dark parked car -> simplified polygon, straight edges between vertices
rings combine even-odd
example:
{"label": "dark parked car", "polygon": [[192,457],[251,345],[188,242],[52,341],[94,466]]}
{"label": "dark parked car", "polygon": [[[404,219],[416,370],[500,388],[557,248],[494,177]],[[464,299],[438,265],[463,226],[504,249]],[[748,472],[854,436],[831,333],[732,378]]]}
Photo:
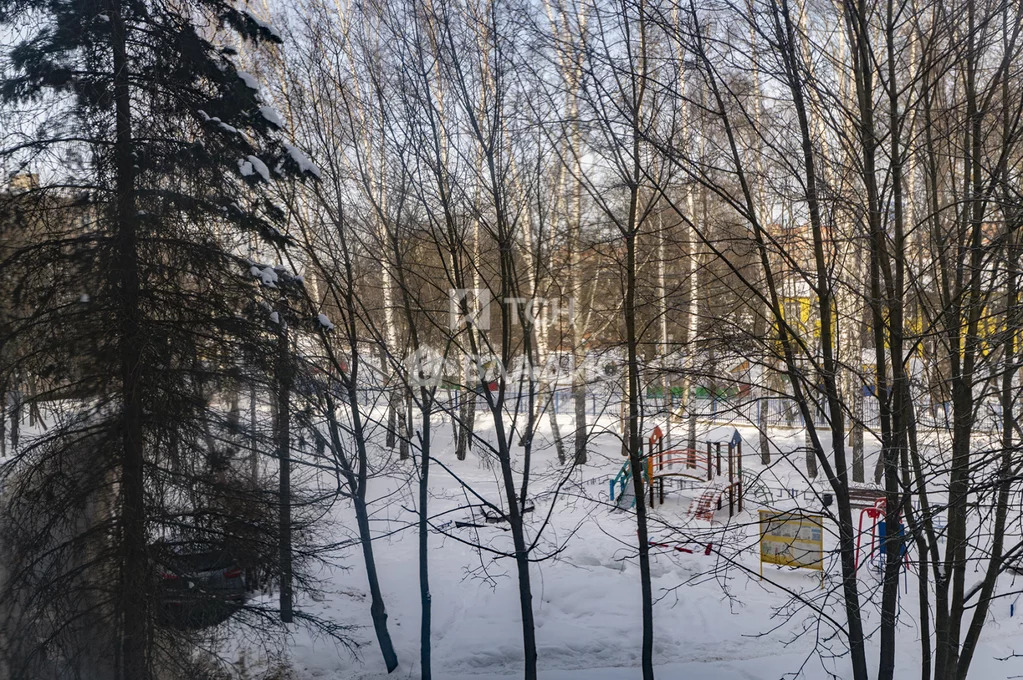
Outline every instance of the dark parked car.
{"label": "dark parked car", "polygon": [[187,551],[175,552],[162,545],[156,554],[159,581],[158,588],[158,620],[162,625],[182,629],[197,629],[219,624],[236,612],[245,601],[247,591],[244,570],[230,554],[224,551]]}

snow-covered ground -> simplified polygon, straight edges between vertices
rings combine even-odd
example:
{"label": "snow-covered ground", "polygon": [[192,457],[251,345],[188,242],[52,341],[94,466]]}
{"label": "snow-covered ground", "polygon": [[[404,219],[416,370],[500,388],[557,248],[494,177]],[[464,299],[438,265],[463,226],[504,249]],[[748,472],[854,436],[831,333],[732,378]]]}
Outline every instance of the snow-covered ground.
{"label": "snow-covered ground", "polygon": [[[765,581],[758,576],[756,502],[747,503],[746,512],[730,520],[725,508],[712,523],[690,519],[690,502],[699,492],[669,486],[666,503],[652,511],[651,539],[674,547],[654,549],[652,562],[657,675],[661,678],[700,680],[850,677],[842,640],[808,608],[794,605],[790,593],[802,593],[840,621],[845,618],[835,596],[837,564],[829,560],[830,577],[823,590],[817,573],[765,567]],[[594,438],[589,464],[572,472],[557,497],[553,493],[565,476],[549,446],[534,453],[532,494],[537,509],[527,516],[533,537],[549,517],[535,556],[549,556],[532,567],[540,676],[546,680],[623,680],[640,677],[641,611],[634,513],[613,508],[608,502],[608,481],[622,465],[620,441],[609,431]],[[434,677],[446,680],[476,680],[521,676],[522,652],[517,583],[513,561],[477,550],[456,539],[507,549],[511,538],[498,524],[476,529],[448,527],[430,534]],[[371,480],[370,495],[383,500],[374,505],[375,552],[400,667],[392,677],[419,678],[419,604],[414,466],[409,461],[388,463],[386,473]],[[289,642],[291,663],[298,680],[318,678],[382,679],[387,676],[373,635],[364,566],[358,549],[347,551],[342,567],[321,570],[326,593],[317,599],[299,595],[298,608],[349,626],[359,647],[357,656],[298,628]],[[465,494],[452,473],[488,499],[500,504],[498,475],[473,452],[465,462],[455,461],[449,426],[438,427],[433,455],[451,471],[434,464],[431,474],[431,513],[437,523],[471,519]],[[746,450],[744,465],[772,490],[773,507],[818,510],[821,504],[807,489],[801,454],[776,457],[770,470],[759,465],[755,430],[740,428]],[[1023,615],[1010,616],[1010,600],[996,602],[970,677],[1009,678],[1023,674],[1023,660],[1010,658],[1023,630]],[[897,678],[919,677],[919,655],[915,574],[910,574],[903,588]],[[868,574],[864,579],[864,615],[870,629],[878,623],[876,577]],[[802,431],[773,430],[772,441],[783,452],[802,446]],[[705,425],[699,439],[728,441],[733,428]],[[354,527],[354,516],[348,503],[336,507],[339,525]],[[692,555],[672,549],[691,538]],[[703,539],[715,542],[710,556],[699,549]],[[876,664],[876,640],[872,640],[867,659]],[[571,417],[562,415],[561,432],[570,432]]]}
{"label": "snow-covered ground", "polygon": [[[760,465],[756,430],[740,426],[746,473],[756,481],[747,496],[745,512],[729,518],[726,504],[712,522],[692,519],[692,505],[705,486],[700,482],[668,482],[666,501],[649,514],[650,540],[669,546],[652,548],[656,674],[667,680],[764,680],[851,677],[841,635],[835,636],[827,617],[845,621],[836,595],[838,564],[830,556],[823,590],[818,573],[767,567],[759,578],[757,510],[761,508],[820,510],[824,480],[806,480],[802,429],[772,429],[773,460],[769,468]],[[557,462],[546,418],[541,420],[531,467],[530,501],[536,510],[526,515],[529,538],[538,538],[531,573],[540,676],[544,680],[627,680],[640,677],[641,631],[640,588],[634,511],[608,502],[608,484],[624,463],[614,417],[604,416],[594,426],[588,464],[572,469]],[[429,514],[436,529],[430,534],[430,577],[433,607],[433,671],[438,680],[478,680],[522,676],[522,650],[517,578],[514,561],[474,548],[472,543],[510,552],[510,532],[467,508],[477,494],[503,507],[498,471],[475,449],[465,461],[456,461],[449,423],[435,426]],[[297,609],[349,628],[355,653],[296,624],[284,643],[295,680],[419,678],[419,602],[416,460],[398,461],[396,452],[376,447],[371,458],[376,475],[369,481],[375,556],[400,666],[392,676],[386,673],[371,623],[367,581],[350,502],[340,501],[333,509],[334,541],[352,543],[331,566],[320,566],[314,574],[323,587],[318,594],[297,593]],[[995,601],[970,676],[984,680],[1023,677],[1023,642],[1023,603],[1014,595]],[[896,679],[919,677],[918,603],[915,571],[903,576]],[[865,565],[861,591],[866,629],[872,631],[878,624],[879,578]],[[701,423],[698,440],[727,443],[735,431],[732,425]],[[1021,588],[1023,579],[1008,573],[999,581],[999,593]],[[494,432],[481,412],[477,417],[477,434],[492,440]],[[835,549],[834,524],[825,523],[825,549]],[[868,643],[868,663],[876,665],[877,637]],[[561,434],[571,433],[572,417],[561,415]],[[795,601],[794,594],[810,600],[825,616]],[[1018,517],[1008,523],[1018,541],[1023,521]],[[875,465],[868,441],[867,476]],[[470,521],[484,526],[459,528],[454,521]],[[260,654],[254,650],[244,654],[250,665]],[[264,597],[269,608],[275,606],[275,593]],[[239,653],[235,644],[229,644],[227,658]],[[647,421],[644,434],[663,422]],[[516,450],[516,464],[522,466],[522,450]]]}

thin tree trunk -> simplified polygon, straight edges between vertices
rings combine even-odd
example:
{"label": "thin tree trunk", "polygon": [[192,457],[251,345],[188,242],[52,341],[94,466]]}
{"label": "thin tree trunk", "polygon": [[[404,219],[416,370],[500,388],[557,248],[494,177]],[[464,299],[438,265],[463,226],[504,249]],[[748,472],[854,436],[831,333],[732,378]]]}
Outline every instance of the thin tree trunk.
{"label": "thin tree trunk", "polygon": [[[582,197],[581,138],[579,120],[579,89],[582,73],[582,51],[577,41],[585,29],[587,17],[581,5],[575,17],[570,15],[563,3],[557,3],[557,12],[551,2],[544,0],[544,7],[556,40],[565,47],[559,58],[559,65],[566,89],[565,115],[569,130],[565,140],[565,151],[560,168],[559,191],[568,193],[570,197],[566,225],[568,260],[570,318],[573,366],[571,388],[574,404],[574,465],[584,465],[587,461],[588,436],[587,432],[585,356],[584,348],[586,325],[582,309],[576,304],[583,291],[583,273],[581,263]],[[571,179],[571,189],[566,188],[566,177]],[[570,163],[572,168],[571,172],[566,172]],[[573,19],[576,23],[573,31]]]}
{"label": "thin tree trunk", "polygon": [[[429,529],[427,508],[429,499],[428,488],[430,465],[431,424],[428,406],[423,412],[419,491],[419,573],[421,604],[420,651],[421,680],[432,680],[431,642],[432,638],[432,597],[429,580]],[[431,403],[424,398],[425,403]]]}
{"label": "thin tree trunk", "polygon": [[770,394],[766,384],[769,369],[765,366],[754,366],[754,393],[757,403],[757,429],[761,463],[766,466],[771,465],[771,454],[770,441],[768,432],[769,424],[768,420],[770,404],[768,395]]}
{"label": "thin tree trunk", "polygon": [[[336,458],[341,464],[342,472],[352,492],[351,496],[355,512],[371,598],[371,617],[378,642],[388,673],[393,672],[398,667],[398,660],[387,627],[387,614],[379,582],[372,545],[373,540],[366,500],[367,456],[361,416],[357,408],[352,407],[352,426],[358,457],[357,470],[352,469],[345,456],[333,398],[327,395],[327,411],[328,427]],[[354,384],[350,379],[347,391],[350,403],[355,403],[356,396]]]}
{"label": "thin tree trunk", "polygon": [[[636,325],[636,261],[635,234],[628,234],[627,241],[625,321],[626,325],[628,394],[628,433],[630,470],[634,486],[640,568],[642,628],[642,670],[644,680],[653,680],[653,605],[645,495],[641,440],[639,434],[639,402],[640,380],[637,352],[638,340]],[[633,189],[631,212],[635,215],[638,189]]]}
{"label": "thin tree trunk", "polygon": [[864,402],[862,388],[856,381],[852,381],[851,393],[852,407],[852,423],[850,429],[850,443],[852,451],[852,474],[854,482],[863,483],[865,479],[864,432],[862,421],[864,414]]}
{"label": "thin tree trunk", "polygon": [[[346,322],[345,331],[350,360],[347,373],[342,372],[342,378],[350,411],[352,436],[355,446],[355,470],[341,441],[341,430],[338,424],[334,399],[329,389],[322,392],[326,405],[327,424],[336,460],[351,492],[371,597],[370,612],[379,646],[388,672],[393,672],[398,667],[398,660],[387,626],[387,614],[377,572],[372,544],[372,535],[366,498],[369,467],[366,431],[358,401],[358,374],[361,360],[359,349],[357,321],[359,309],[352,284],[355,278],[351,254],[345,247],[342,239],[342,255],[344,259],[344,280],[349,284],[344,288],[343,301]],[[336,367],[341,363],[334,358],[333,363]]]}
{"label": "thin tree trunk", "polygon": [[292,551],[291,504],[290,417],[291,368],[288,332],[284,311],[282,308],[279,314],[279,327],[277,369],[278,390],[277,425],[278,462],[279,467],[279,551],[280,585],[279,601],[281,622],[291,623],[293,619]]}
{"label": "thin tree trunk", "polygon": [[456,459],[465,460],[468,452],[472,446],[472,435],[474,428],[477,393],[469,383],[469,359],[464,359],[462,377],[461,397],[455,417],[457,425]]}
{"label": "thin tree trunk", "polygon": [[[751,367],[752,392],[751,396],[756,400],[757,410],[757,429],[761,463],[766,466],[771,464],[770,440],[768,431],[769,423],[770,392],[767,383],[771,362],[770,342],[766,339],[770,311],[765,304],[764,314],[756,313],[754,324],[754,337],[762,340],[764,350],[761,357],[761,364]],[[752,71],[754,118],[754,131],[761,130],[762,122],[763,102],[759,71],[760,60],[757,37],[755,12],[752,0],[748,0],[747,7],[749,14],[749,36]],[[763,146],[759,134],[756,138],[757,150],[755,158],[755,168],[757,176],[755,189],[757,218],[763,224],[767,218],[768,214],[764,183]]]}
{"label": "thin tree trunk", "polygon": [[387,423],[385,439],[385,446],[390,449],[394,448],[397,442],[398,418],[399,407],[397,394],[392,385],[388,391],[387,400]]}
{"label": "thin tree trunk", "polygon": [[0,458],[6,457],[7,446],[6,431],[8,416],[7,410],[8,406],[9,392],[6,383],[0,383]]}
{"label": "thin tree trunk", "polygon": [[[586,409],[586,385],[585,318],[578,299],[573,299],[571,320],[573,363],[572,390],[575,407],[574,457],[576,466],[587,463],[588,431]],[[581,241],[582,213],[582,184],[578,177],[581,172],[580,155],[580,135],[576,119],[578,115],[577,97],[572,93],[572,105],[571,112],[572,128],[570,138],[573,148],[574,177],[572,209],[570,216],[569,243],[571,294],[576,297],[581,296],[583,288],[583,276],[580,252],[582,247]],[[581,67],[577,67],[573,73],[578,74]]]}
{"label": "thin tree trunk", "polygon": [[564,444],[562,440],[556,407],[557,403],[553,391],[548,390],[547,397],[541,396],[540,402],[542,407],[546,406],[548,413],[548,420],[552,432],[552,436],[555,446],[557,459],[560,464],[564,464],[567,459]]}
{"label": "thin tree trunk", "polygon": [[20,385],[16,383],[10,394],[10,444],[12,453],[16,453],[20,443],[20,428],[23,415],[23,398]]}
{"label": "thin tree trunk", "polygon": [[257,421],[257,392],[255,382],[251,382],[250,387],[249,399],[250,439],[249,443],[250,449],[249,459],[250,477],[253,489],[258,488],[259,475]]}
{"label": "thin tree trunk", "polygon": [[[853,366],[847,373],[849,377],[849,397],[851,404],[850,444],[852,453],[852,472],[853,482],[865,483],[864,424],[864,391],[857,374],[852,369],[859,370],[863,362],[863,342],[866,326],[861,315],[848,318],[852,326],[851,359]],[[857,280],[862,280],[862,256],[858,247],[854,261],[854,275]]]}
{"label": "thin tree trunk", "polygon": [[574,422],[575,426],[574,443],[574,465],[584,465],[587,461],[587,445],[588,439],[587,430],[585,366],[584,360],[585,355],[573,348],[574,368],[572,378],[572,391],[574,407]]}
{"label": "thin tree trunk", "polygon": [[139,261],[134,170],[134,146],[130,83],[127,56],[127,29],[120,0],[110,0],[110,16],[113,59],[115,116],[115,143],[116,241],[119,275],[119,339],[121,359],[120,376],[122,391],[121,495],[120,532],[120,585],[117,598],[117,615],[120,625],[120,676],[122,680],[143,680],[150,677],[148,658],[150,593],[146,538],[147,510],[145,501],[143,417],[144,413],[143,377],[139,369],[144,338],[141,325]]}

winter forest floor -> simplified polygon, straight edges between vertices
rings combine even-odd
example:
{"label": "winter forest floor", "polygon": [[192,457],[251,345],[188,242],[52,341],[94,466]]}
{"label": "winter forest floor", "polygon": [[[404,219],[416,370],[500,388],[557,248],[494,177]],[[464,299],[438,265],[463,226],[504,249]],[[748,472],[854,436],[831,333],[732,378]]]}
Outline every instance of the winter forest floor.
{"label": "winter forest floor", "polygon": [[[837,593],[838,559],[828,555],[824,589],[818,572],[764,566],[764,579],[759,578],[757,510],[762,509],[820,511],[825,479],[807,480],[802,429],[771,429],[772,465],[761,466],[756,429],[739,426],[749,487],[744,512],[730,518],[726,503],[711,522],[693,519],[691,508],[705,484],[668,480],[665,501],[649,514],[650,540],[668,547],[651,547],[655,629],[654,652],[657,678],[672,680],[757,680],[845,678],[850,675],[844,644],[826,618],[845,619]],[[545,417],[534,447],[529,498],[536,510],[526,515],[528,536],[537,540],[531,572],[540,674],[542,680],[627,680],[640,678],[641,609],[634,509],[609,502],[608,484],[625,462],[612,418],[597,421],[587,463],[574,469],[558,463]],[[376,445],[372,453],[373,476],[369,484],[376,560],[400,667],[387,675],[373,632],[365,567],[358,545],[352,503],[341,499],[333,508],[331,535],[319,537],[346,546],[312,569],[319,591],[296,593],[297,610],[348,628],[354,652],[297,624],[288,639],[271,642],[285,648],[293,680],[419,678],[419,586],[416,459],[400,461],[396,452]],[[510,532],[469,509],[475,493],[502,507],[498,467],[487,465],[479,444],[463,462],[455,459],[450,424],[436,426],[430,482],[430,577],[433,607],[433,673],[440,680],[478,680],[522,676],[522,652],[517,580],[514,562],[475,547],[511,550]],[[995,603],[969,677],[990,680],[1023,677],[1023,643],[1023,614],[1014,594]],[[903,576],[896,678],[919,678],[918,600],[915,565]],[[869,631],[879,622],[880,584],[865,548],[861,554],[863,614]],[[245,658],[250,666],[262,654],[231,634],[226,623],[225,658]],[[701,423],[697,440],[727,442],[735,431],[732,425]],[[998,584],[1002,593],[1023,586],[1023,577],[1007,573]],[[825,552],[835,549],[834,523],[825,522]],[[486,417],[477,415],[477,436],[493,439]],[[252,603],[275,607],[276,593],[263,594]],[[868,645],[868,662],[876,666],[877,640]],[[561,433],[571,433],[572,418],[561,415]],[[868,478],[876,454],[868,444]],[[677,444],[684,428],[676,423],[673,434]],[[1021,517],[1007,523],[1018,535]],[[482,527],[455,527],[455,521],[475,523]],[[648,422],[643,440],[656,423]]]}

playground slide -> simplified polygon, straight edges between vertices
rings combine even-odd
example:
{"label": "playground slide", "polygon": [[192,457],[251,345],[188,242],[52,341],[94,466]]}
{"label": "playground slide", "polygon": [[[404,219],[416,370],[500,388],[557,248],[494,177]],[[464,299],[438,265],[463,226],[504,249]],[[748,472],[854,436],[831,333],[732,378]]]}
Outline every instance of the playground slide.
{"label": "playground slide", "polygon": [[697,519],[711,521],[721,505],[722,494],[725,490],[725,486],[718,484],[706,487],[700,497],[692,502],[690,506],[690,514]]}
{"label": "playground slide", "polygon": [[634,507],[635,503],[635,492],[632,484],[631,475],[631,467],[629,461],[626,461],[614,478],[609,481],[609,499],[614,502],[615,506],[619,509],[626,509]]}
{"label": "playground slide", "polygon": [[618,494],[614,500],[615,504],[618,509],[632,509],[635,505],[635,492],[631,484],[628,484],[624,492]]}

